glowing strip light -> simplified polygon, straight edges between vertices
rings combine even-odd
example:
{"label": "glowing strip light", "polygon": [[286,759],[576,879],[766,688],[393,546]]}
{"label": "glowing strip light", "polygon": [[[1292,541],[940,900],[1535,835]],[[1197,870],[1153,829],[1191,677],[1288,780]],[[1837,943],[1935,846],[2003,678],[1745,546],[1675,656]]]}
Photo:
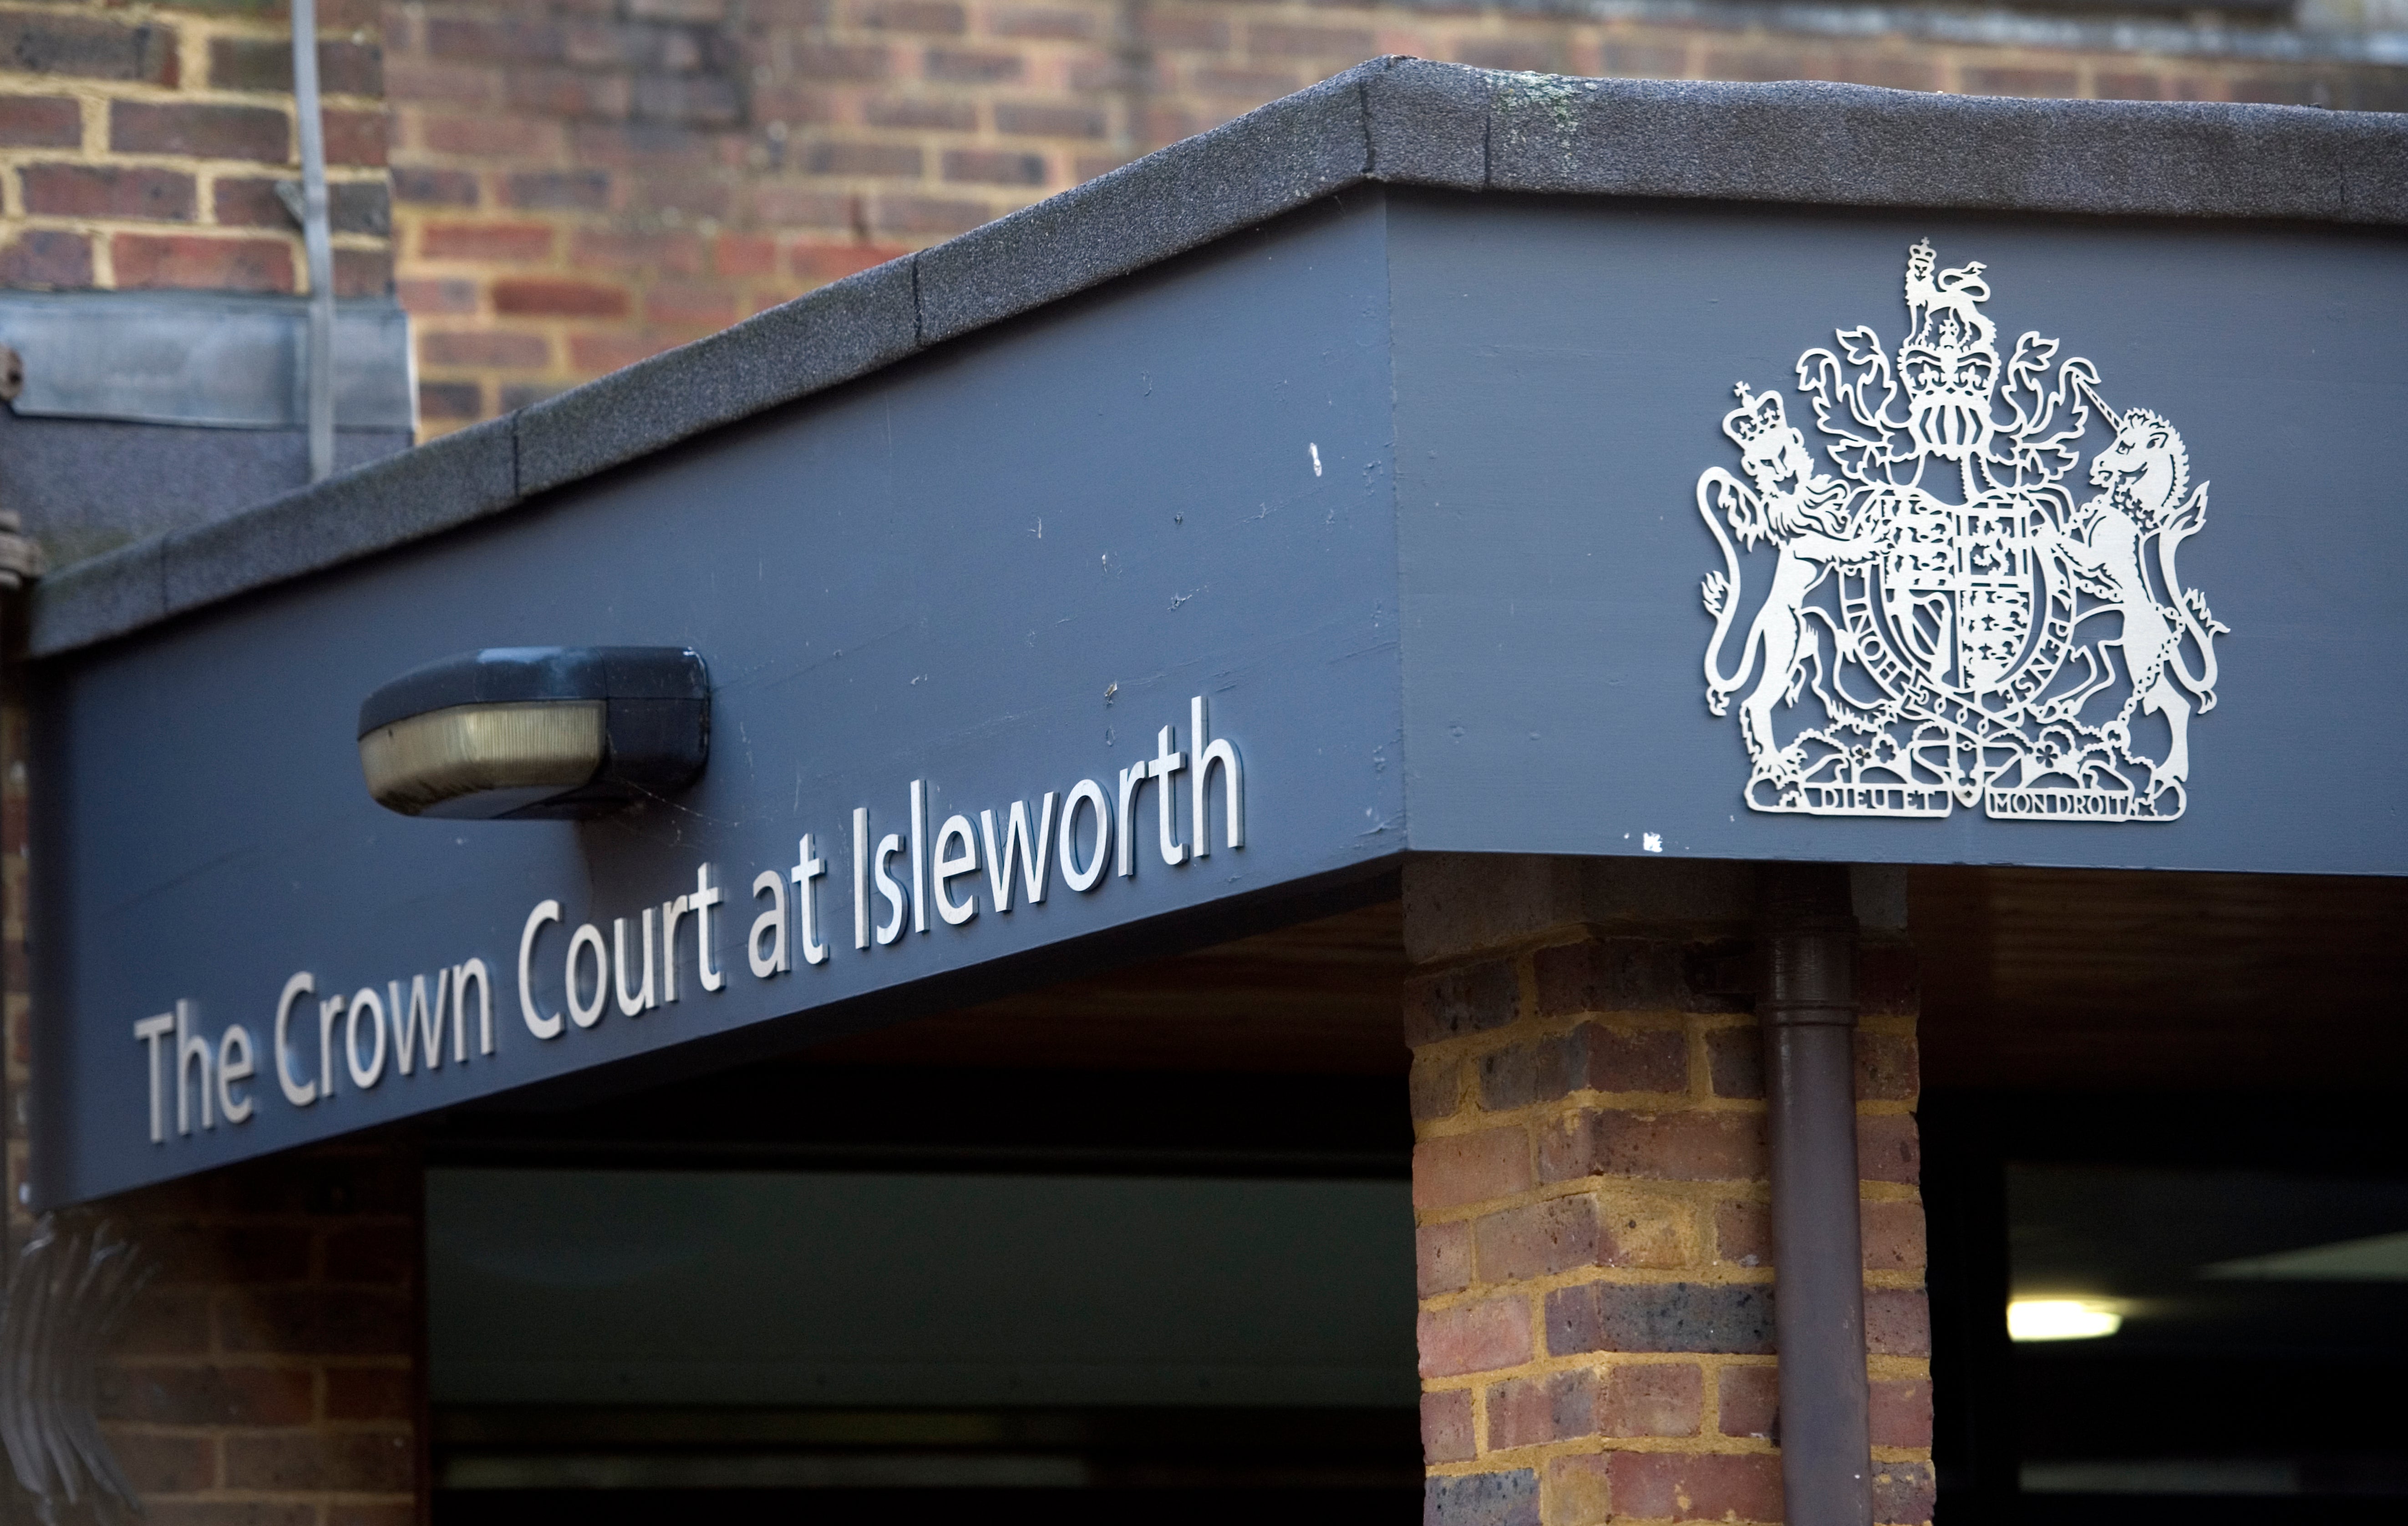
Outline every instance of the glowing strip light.
{"label": "glowing strip light", "polygon": [[503,791],[532,792],[530,799],[580,785],[595,777],[605,762],[605,702],[593,700],[459,706],[413,716],[368,733],[358,740],[363,770],[371,794],[383,806],[407,815],[418,815],[455,798]]}
{"label": "glowing strip light", "polygon": [[2008,1331],[2012,1341],[2022,1342],[2093,1339],[2116,1334],[2123,1321],[2123,1315],[2099,1301],[2071,1299],[2021,1299],[2011,1301],[2007,1310]]}

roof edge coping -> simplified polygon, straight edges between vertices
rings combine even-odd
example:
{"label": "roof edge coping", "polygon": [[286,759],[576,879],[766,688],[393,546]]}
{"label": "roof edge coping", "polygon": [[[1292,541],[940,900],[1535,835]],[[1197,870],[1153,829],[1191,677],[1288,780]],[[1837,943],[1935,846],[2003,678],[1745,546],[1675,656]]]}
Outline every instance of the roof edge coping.
{"label": "roof edge coping", "polygon": [[869,374],[935,345],[1029,311],[1365,182],[1447,189],[2094,215],[2408,224],[2408,116],[2247,105],[2035,100],[1953,96],[1813,81],[1761,84],[1574,78],[1382,57],[937,246],[864,272],[529,407],[294,492],[214,523],[170,533],[87,561],[35,585],[28,652],[38,659],[87,647],[245,592],[434,535],[714,429]]}

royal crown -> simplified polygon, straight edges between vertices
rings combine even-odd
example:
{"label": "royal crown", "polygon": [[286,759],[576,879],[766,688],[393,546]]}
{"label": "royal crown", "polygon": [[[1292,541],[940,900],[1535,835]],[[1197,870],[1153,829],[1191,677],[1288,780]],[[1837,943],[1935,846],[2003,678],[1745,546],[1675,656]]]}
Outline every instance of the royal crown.
{"label": "royal crown", "polygon": [[1785,428],[1785,418],[1780,395],[1774,392],[1755,395],[1748,385],[1743,380],[1734,387],[1742,405],[1725,416],[1722,426],[1727,435],[1744,449],[1762,435]]}

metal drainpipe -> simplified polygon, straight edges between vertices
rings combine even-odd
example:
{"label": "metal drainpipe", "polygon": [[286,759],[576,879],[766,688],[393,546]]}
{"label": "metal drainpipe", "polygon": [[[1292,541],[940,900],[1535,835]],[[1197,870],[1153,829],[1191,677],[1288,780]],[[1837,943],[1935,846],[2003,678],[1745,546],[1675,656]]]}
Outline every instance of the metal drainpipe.
{"label": "metal drainpipe", "polygon": [[1853,980],[1856,934],[1848,870],[1834,865],[1771,865],[1765,868],[1759,889],[1765,970],[1759,1011],[1765,1051],[1770,1149],[1780,1441],[1786,1526],[1867,1526],[1872,1517],[1853,1043],[1856,1012]]}
{"label": "metal drainpipe", "polygon": [[308,311],[307,409],[310,481],[322,480],[333,473],[335,435],[333,354],[334,292],[314,0],[291,0],[292,38],[296,117],[302,165],[303,226],[310,293]]}

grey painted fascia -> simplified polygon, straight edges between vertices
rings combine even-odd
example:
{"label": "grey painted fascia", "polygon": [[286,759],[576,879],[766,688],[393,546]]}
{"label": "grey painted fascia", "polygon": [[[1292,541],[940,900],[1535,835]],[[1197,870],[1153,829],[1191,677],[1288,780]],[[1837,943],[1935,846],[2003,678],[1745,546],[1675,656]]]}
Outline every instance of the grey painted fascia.
{"label": "grey painted fascia", "polygon": [[2141,217],[2288,220],[2396,226],[2408,223],[2408,116],[2256,106],[1992,99],[1799,82],[1755,85],[1565,78],[1384,57],[932,249],[842,280],[748,321],[513,414],[280,498],[207,528],[177,533],[79,564],[36,586],[30,653],[55,656],[243,592],[433,535],[734,421],[867,374],[945,340],[1019,315],[1366,182],[1450,189]]}

